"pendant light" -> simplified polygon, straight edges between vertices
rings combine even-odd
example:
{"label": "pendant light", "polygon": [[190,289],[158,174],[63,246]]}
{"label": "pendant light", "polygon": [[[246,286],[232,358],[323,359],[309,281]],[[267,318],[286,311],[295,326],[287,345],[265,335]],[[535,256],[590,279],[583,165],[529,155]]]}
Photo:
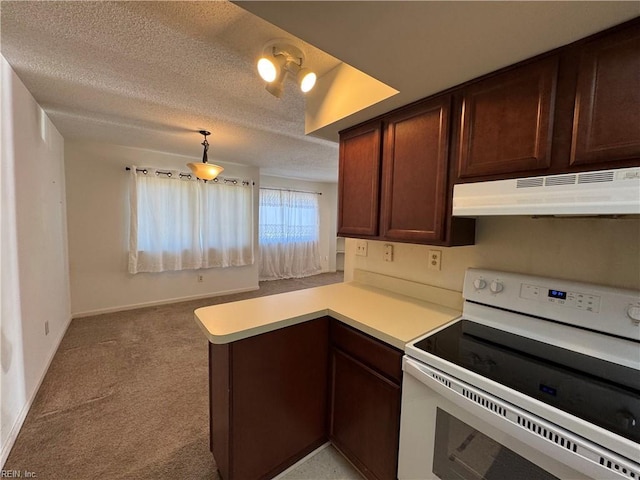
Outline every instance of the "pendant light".
{"label": "pendant light", "polygon": [[224,169],[223,167],[213,164],[208,163],[208,159],[207,155],[209,144],[206,137],[212,133],[204,130],[198,132],[204,136],[204,140],[202,144],[204,148],[203,154],[202,163],[188,163],[187,165],[195,175],[198,178],[206,181],[215,179]]}

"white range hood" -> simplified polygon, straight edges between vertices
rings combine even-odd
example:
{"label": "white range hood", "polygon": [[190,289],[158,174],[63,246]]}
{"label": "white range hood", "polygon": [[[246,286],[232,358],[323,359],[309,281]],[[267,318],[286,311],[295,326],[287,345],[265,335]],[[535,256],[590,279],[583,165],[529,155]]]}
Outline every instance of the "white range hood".
{"label": "white range hood", "polygon": [[455,185],[453,195],[453,216],[544,215],[617,215],[640,214],[640,167],[534,177],[463,184]]}

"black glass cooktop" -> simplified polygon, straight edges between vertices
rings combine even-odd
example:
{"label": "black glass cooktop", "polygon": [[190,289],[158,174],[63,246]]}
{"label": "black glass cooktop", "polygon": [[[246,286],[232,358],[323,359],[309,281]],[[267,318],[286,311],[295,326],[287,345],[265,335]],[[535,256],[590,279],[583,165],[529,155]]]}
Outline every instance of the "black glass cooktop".
{"label": "black glass cooktop", "polygon": [[574,415],[636,442],[640,443],[640,373],[634,369],[516,335],[466,320],[460,321],[416,343],[416,347]]}

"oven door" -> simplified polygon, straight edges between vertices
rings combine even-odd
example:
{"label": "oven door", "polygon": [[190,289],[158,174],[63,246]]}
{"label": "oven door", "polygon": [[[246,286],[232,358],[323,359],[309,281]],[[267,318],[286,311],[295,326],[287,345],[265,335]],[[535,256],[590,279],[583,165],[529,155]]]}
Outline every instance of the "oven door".
{"label": "oven door", "polygon": [[629,479],[640,478],[640,466],[594,444],[496,397],[409,357],[405,356],[404,362],[398,479],[478,480],[502,480],[506,478],[519,478],[531,480],[567,479]]}

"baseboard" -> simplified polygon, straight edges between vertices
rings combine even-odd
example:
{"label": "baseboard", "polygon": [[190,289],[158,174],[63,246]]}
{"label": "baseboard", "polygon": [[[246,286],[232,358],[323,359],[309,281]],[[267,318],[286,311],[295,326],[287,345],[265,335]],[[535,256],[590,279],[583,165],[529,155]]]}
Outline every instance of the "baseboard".
{"label": "baseboard", "polygon": [[103,314],[131,310],[148,307],[201,299],[248,292],[258,290],[259,286],[221,291],[213,293],[201,294],[189,296],[177,297],[155,301],[138,303],[92,310],[82,312],[72,313],[72,319],[80,318]]}
{"label": "baseboard", "polygon": [[59,336],[56,340],[47,360],[46,365],[38,381],[36,386],[29,397],[27,401],[23,406],[11,429],[7,438],[0,451],[0,469],[4,467],[6,461],[14,445],[20,431],[28,414],[37,394],[46,375],[53,359],[58,350],[61,343],[71,323],[72,318],[70,316]]}

